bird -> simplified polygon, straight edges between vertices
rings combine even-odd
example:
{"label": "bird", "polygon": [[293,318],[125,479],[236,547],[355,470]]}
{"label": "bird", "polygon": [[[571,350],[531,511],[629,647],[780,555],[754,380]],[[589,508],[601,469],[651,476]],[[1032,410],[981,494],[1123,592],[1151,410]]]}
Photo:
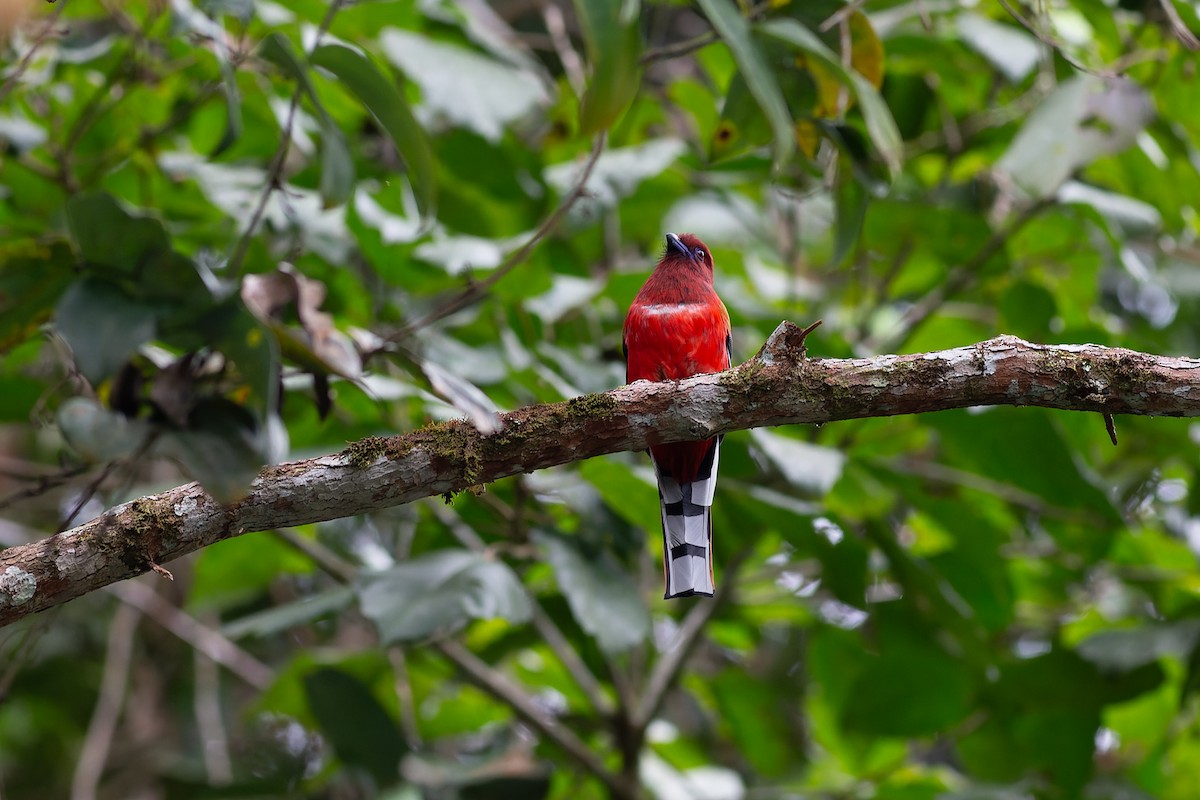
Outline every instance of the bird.
{"label": "bird", "polygon": [[[714,264],[710,249],[693,233],[667,233],[665,251],[633,301],[623,324],[623,341],[627,382],[680,380],[699,374],[721,372],[730,367],[732,340],[729,313],[713,287]],[[653,445],[648,449],[657,475],[664,547],[665,599],[714,595],[711,509],[715,492],[721,435],[706,440]]]}

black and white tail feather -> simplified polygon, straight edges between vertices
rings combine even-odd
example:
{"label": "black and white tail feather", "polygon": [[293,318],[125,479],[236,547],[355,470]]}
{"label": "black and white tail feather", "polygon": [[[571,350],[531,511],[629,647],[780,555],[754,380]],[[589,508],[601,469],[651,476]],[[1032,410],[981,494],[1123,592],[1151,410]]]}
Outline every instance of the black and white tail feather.
{"label": "black and white tail feather", "polygon": [[712,597],[714,593],[711,508],[715,493],[719,451],[721,440],[719,436],[713,442],[702,464],[696,480],[682,485],[656,462],[655,467],[658,482],[664,543],[664,570],[666,581],[665,599],[699,595]]}

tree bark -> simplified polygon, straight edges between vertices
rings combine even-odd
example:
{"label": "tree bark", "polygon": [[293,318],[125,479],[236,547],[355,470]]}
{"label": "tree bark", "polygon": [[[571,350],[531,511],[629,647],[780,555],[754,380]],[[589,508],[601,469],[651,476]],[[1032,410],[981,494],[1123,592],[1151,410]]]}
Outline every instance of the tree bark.
{"label": "tree bark", "polygon": [[304,524],[368,512],[438,494],[447,495],[505,477],[614,452],[642,450],[655,443],[702,438],[751,427],[819,423],[989,405],[1025,405],[1108,414],[1200,417],[1200,359],[1166,357],[1093,345],[1034,345],[1010,335],[947,351],[863,359],[807,359],[803,331],[787,322],[781,324],[754,358],[726,372],[661,383],[642,382],[560,403],[531,406],[501,415],[502,429],[484,436],[463,420],[437,424],[402,435],[357,441],[340,453],[265,468],[241,501],[222,507],[195,482],[126,503],[70,531],[0,552],[0,626],[148,570],[220,540],[250,532]]}

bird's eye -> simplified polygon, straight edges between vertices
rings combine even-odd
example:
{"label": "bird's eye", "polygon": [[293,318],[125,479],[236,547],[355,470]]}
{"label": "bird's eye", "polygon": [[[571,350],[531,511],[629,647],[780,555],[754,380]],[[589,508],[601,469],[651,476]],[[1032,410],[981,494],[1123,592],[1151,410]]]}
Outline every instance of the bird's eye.
{"label": "bird's eye", "polygon": [[701,261],[705,261],[707,257],[707,253],[703,247],[697,247],[694,252],[697,258]]}

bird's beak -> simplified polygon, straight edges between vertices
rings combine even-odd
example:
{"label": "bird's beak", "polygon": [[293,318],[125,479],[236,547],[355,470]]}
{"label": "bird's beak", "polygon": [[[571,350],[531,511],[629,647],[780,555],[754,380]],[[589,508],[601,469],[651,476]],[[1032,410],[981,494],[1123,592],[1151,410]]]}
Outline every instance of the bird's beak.
{"label": "bird's beak", "polygon": [[667,247],[668,251],[673,251],[690,259],[692,255],[676,233],[667,233],[666,236]]}

